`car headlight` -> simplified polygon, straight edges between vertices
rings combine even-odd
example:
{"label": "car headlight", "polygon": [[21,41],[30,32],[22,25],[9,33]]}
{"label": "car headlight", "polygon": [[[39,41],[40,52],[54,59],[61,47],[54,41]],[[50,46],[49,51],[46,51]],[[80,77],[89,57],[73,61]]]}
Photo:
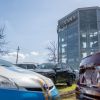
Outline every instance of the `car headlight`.
{"label": "car headlight", "polygon": [[54,86],[54,84],[52,80],[48,78],[48,80],[45,80],[48,85],[50,86]]}
{"label": "car headlight", "polygon": [[0,88],[4,88],[17,89],[18,88],[17,85],[14,85],[16,84],[7,78],[2,76],[0,76]]}

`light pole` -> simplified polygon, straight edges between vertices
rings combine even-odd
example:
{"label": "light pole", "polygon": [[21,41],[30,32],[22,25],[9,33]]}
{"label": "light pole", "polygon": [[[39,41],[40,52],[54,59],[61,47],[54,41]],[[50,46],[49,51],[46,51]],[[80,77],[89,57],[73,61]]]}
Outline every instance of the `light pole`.
{"label": "light pole", "polygon": [[17,51],[16,62],[17,65],[18,61],[18,56],[19,58],[18,54],[20,49],[18,45]]}

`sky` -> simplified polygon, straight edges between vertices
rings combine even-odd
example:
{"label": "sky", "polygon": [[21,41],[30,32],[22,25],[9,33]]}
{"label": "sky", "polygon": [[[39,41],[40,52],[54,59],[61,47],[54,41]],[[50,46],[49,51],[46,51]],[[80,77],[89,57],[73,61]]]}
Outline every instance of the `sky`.
{"label": "sky", "polygon": [[74,10],[78,8],[84,7],[99,6],[100,4],[100,0],[0,0],[0,26],[1,28],[4,24],[5,26],[5,30],[6,38],[5,38],[8,43],[5,47],[9,50],[9,53],[5,55],[1,56],[0,56],[1,58],[12,62],[15,63],[16,59],[16,50],[18,46],[20,47],[19,58],[19,62],[34,62],[39,63],[46,62],[48,57],[48,55],[47,57],[48,52],[46,49],[46,48],[50,41],[56,41],[57,43],[57,28],[58,20],[65,16]]}

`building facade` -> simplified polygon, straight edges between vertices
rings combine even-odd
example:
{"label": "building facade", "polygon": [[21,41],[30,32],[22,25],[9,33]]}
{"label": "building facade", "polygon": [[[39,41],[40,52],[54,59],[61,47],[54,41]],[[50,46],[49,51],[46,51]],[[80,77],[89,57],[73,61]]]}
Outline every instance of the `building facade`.
{"label": "building facade", "polygon": [[89,7],[85,8],[79,8],[74,11],[61,19],[58,22],[57,32],[58,34],[58,62],[61,63],[65,63],[75,68],[76,70],[79,66],[80,60],[85,57],[96,52],[99,52],[100,50],[100,8],[98,7]]}

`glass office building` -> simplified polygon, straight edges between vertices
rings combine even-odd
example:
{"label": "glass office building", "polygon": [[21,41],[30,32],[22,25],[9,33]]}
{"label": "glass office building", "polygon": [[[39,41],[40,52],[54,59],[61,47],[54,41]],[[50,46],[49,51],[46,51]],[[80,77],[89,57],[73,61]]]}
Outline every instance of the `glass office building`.
{"label": "glass office building", "polygon": [[86,8],[79,8],[74,11],[58,21],[58,26],[57,30],[58,36],[58,62],[61,63],[65,63],[75,68],[76,70],[79,66],[79,63],[81,59],[89,55],[100,51],[100,8],[98,7],[88,7]]}

